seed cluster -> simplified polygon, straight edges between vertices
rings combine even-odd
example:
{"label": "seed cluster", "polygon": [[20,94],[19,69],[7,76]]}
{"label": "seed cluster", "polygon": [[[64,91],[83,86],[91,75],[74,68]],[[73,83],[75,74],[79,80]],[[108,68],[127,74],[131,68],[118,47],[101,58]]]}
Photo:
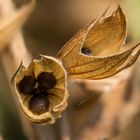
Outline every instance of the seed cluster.
{"label": "seed cluster", "polygon": [[17,85],[20,92],[21,93],[25,94],[26,95],[30,95],[34,96],[30,99],[29,103],[29,106],[31,111],[36,113],[39,114],[46,112],[48,110],[49,104],[48,94],[47,90],[54,88],[56,84],[56,79],[52,73],[45,72],[41,72],[43,73],[40,73],[36,79],[32,76],[26,76],[17,84],[19,85]]}

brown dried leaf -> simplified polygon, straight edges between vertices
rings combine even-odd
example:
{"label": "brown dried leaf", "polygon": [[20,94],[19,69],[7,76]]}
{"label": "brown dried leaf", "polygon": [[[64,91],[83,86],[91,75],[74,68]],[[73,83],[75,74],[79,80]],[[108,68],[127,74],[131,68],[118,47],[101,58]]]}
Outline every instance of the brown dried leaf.
{"label": "brown dried leaf", "polygon": [[89,79],[99,79],[106,78],[111,76],[132,65],[136,60],[140,53],[140,51],[139,44],[130,49],[127,50],[123,52],[118,53],[126,37],[126,20],[124,15],[120,7],[118,7],[116,11],[110,16],[106,18],[105,17],[106,11],[94,22],[92,22],[87,26],[75,35],[62,49],[58,54],[58,58],[62,60],[64,66],[70,78]]}
{"label": "brown dried leaf", "polygon": [[7,44],[11,39],[16,31],[22,26],[27,19],[30,14],[32,11],[35,5],[35,0],[30,0],[32,1],[28,4],[17,10],[16,12],[12,13],[11,13],[7,16],[1,18],[0,21],[0,50],[2,50]]}
{"label": "brown dried leaf", "polygon": [[[56,119],[60,117],[62,113],[65,109],[67,106],[67,100],[68,96],[66,78],[67,78],[65,70],[62,65],[61,61],[52,57],[46,56],[42,56],[40,60],[33,60],[31,64],[30,64],[28,68],[25,68],[25,67],[21,65],[18,70],[15,74],[12,79],[12,83],[17,96],[24,113],[28,116],[31,121],[37,123],[45,123],[49,124],[54,123]],[[52,73],[55,77],[57,82],[54,88],[48,90],[49,107],[47,111],[44,113],[38,114],[32,111],[29,106],[30,102],[30,99],[35,95],[29,94],[31,95],[26,95],[20,92],[19,88],[18,87],[18,83],[26,76],[30,75],[36,78],[37,80],[38,75],[43,72],[47,72]]]}

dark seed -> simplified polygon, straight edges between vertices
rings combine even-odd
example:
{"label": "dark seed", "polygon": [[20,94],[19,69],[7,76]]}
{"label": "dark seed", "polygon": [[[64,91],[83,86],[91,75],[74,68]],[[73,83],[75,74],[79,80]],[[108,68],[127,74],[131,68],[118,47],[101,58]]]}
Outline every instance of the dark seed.
{"label": "dark seed", "polygon": [[49,104],[48,96],[43,94],[38,94],[34,96],[33,96],[30,101],[29,105],[31,110],[32,111],[39,114],[46,112],[48,110]]}
{"label": "dark seed", "polygon": [[40,73],[37,79],[37,83],[38,82],[40,87],[47,89],[49,89],[53,88],[56,84],[56,80],[53,74],[51,73],[46,72],[42,72],[41,75]]}
{"label": "dark seed", "polygon": [[82,47],[81,50],[82,53],[86,55],[90,55],[91,53],[91,52],[88,48],[84,47]]}
{"label": "dark seed", "polygon": [[26,76],[18,83],[18,87],[19,91],[25,94],[30,94],[33,90],[35,86],[36,82],[35,78],[31,76]]}

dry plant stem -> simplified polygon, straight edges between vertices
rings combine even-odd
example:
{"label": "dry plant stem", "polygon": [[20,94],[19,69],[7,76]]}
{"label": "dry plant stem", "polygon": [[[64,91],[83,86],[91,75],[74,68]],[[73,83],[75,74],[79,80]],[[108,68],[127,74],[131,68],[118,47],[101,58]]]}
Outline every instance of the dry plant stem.
{"label": "dry plant stem", "polygon": [[[26,60],[27,58],[28,62],[30,62],[30,58],[31,58],[29,54],[28,55],[28,51],[26,55],[26,53],[27,49],[26,51],[24,43],[22,36],[22,35],[19,31],[15,36],[11,42],[11,43],[8,48],[4,51],[1,57],[2,57],[2,59],[6,72],[8,79],[11,79],[12,74],[13,74],[21,62],[21,58],[20,57],[24,55],[18,52],[21,52],[19,51],[20,49],[22,53],[24,52],[25,57],[27,54]],[[32,125],[21,110],[19,110],[21,122],[22,122],[23,130],[24,128],[25,133],[30,140],[35,139],[34,133],[32,127]],[[18,101],[16,97],[13,92],[13,97],[15,101],[15,102],[19,109],[21,108],[17,105]]]}
{"label": "dry plant stem", "polygon": [[[96,126],[95,124],[91,126],[87,126],[87,129],[85,129],[79,139],[82,140],[83,140],[87,138],[89,140],[97,139],[101,139],[105,138],[108,139],[114,137],[114,135],[118,135],[120,132],[124,130],[133,119],[133,118],[137,113],[139,109],[139,100],[140,95],[138,94],[139,92],[139,85],[137,88],[136,85],[138,85],[139,77],[138,66],[137,69],[131,69],[134,71],[128,70],[124,71],[118,75],[120,80],[116,83],[116,86],[110,87],[110,91],[106,91],[102,96],[100,99],[100,103],[101,101],[104,107],[101,113],[101,117],[96,119]],[[91,118],[90,116],[89,120],[96,115],[93,111],[93,117],[91,114]],[[128,97],[127,102],[126,99],[126,93]],[[139,65],[140,64],[136,65],[139,66]],[[90,91],[92,89],[91,87]],[[122,76],[120,75],[123,74]],[[137,82],[136,80],[137,78]],[[129,90],[128,88],[129,86]]]}
{"label": "dry plant stem", "polygon": [[23,61],[24,65],[28,65],[29,63],[30,61],[31,63],[31,56],[28,52],[25,46],[25,45],[22,35],[20,31],[18,31],[15,36],[12,40],[8,48],[4,50],[4,53],[2,55],[3,61],[7,75],[9,79],[11,78],[13,74],[19,66],[22,61],[22,59],[24,59]]}
{"label": "dry plant stem", "polygon": [[61,140],[71,140],[71,136],[70,138],[71,134],[70,136],[70,130],[68,122],[68,116],[67,118],[68,113],[66,111],[63,115],[62,119],[60,121],[61,137]]}
{"label": "dry plant stem", "polygon": [[[9,46],[1,55],[2,59],[7,75],[8,79],[11,79],[12,76],[15,71],[18,67],[21,62],[22,59],[24,59],[24,64],[26,65],[30,62],[31,58],[31,56],[28,52],[25,46],[24,41],[22,35],[23,34],[19,31],[17,31],[17,32],[13,38]],[[35,139],[34,134],[33,136],[33,131],[31,123],[30,123],[21,111],[20,112],[19,110],[20,114],[21,121],[23,125],[23,129],[25,133],[29,139]],[[8,15],[9,13],[14,12],[14,7],[11,0],[6,0],[3,2],[1,1],[0,3],[2,7],[2,16]],[[15,96],[13,96],[14,99],[17,104],[17,100]]]}
{"label": "dry plant stem", "polygon": [[0,140],[3,140],[2,136],[0,134]]}

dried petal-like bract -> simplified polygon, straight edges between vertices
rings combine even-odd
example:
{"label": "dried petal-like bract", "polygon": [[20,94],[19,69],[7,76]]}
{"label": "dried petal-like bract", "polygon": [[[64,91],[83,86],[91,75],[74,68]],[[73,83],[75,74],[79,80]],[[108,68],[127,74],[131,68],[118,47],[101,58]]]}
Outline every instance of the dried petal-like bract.
{"label": "dried petal-like bract", "polygon": [[70,78],[89,79],[100,79],[104,78],[109,77],[132,65],[136,60],[140,53],[140,49],[139,44],[123,52],[120,52],[122,46],[126,38],[126,20],[121,8],[118,6],[117,10],[110,16],[105,18],[105,16],[107,11],[104,12],[101,16],[84,28],[73,37],[60,51],[57,57],[62,60],[62,62]]}
{"label": "dried petal-like bract", "polygon": [[[33,60],[31,64],[30,64],[28,68],[26,68],[22,65],[20,66],[18,70],[15,74],[12,79],[12,83],[16,92],[16,94],[19,100],[21,106],[25,114],[29,117],[32,122],[41,123],[48,123],[46,124],[54,123],[57,118],[59,118],[67,106],[67,100],[68,96],[67,87],[67,82],[66,84],[67,78],[66,73],[61,63],[61,61],[55,58],[47,56],[41,56],[41,60]],[[49,85],[49,88],[45,88],[48,87]],[[43,82],[43,87],[42,85]]]}

